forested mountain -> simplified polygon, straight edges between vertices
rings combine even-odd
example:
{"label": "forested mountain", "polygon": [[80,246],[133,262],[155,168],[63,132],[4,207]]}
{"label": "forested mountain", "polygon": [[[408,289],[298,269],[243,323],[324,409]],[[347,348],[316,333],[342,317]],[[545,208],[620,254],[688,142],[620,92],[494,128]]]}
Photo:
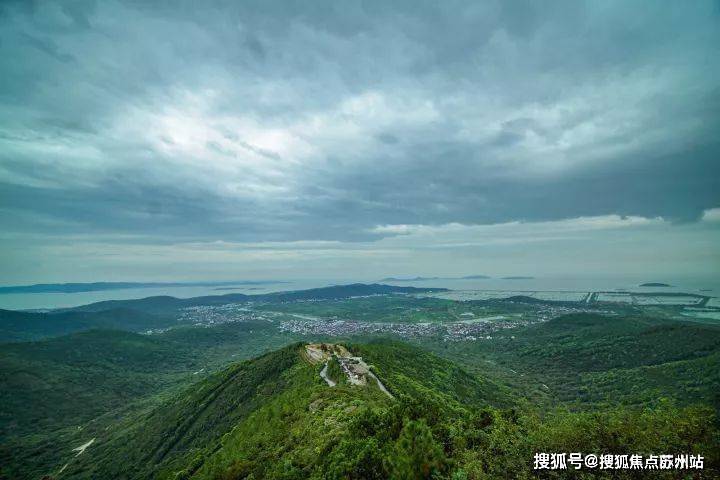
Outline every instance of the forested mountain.
{"label": "forested mountain", "polygon": [[123,307],[113,307],[104,310],[94,311],[22,312],[24,311],[0,310],[0,342],[24,341],[49,337],[93,329],[120,329],[130,331],[144,331],[150,329],[163,328],[176,324],[172,317],[157,315],[140,310]]}
{"label": "forested mountain", "polygon": [[701,451],[712,455],[716,432],[712,427],[713,411],[700,408],[680,409],[664,403],[650,410],[612,409],[598,415],[554,410],[541,414],[487,379],[478,380],[451,363],[407,345],[383,342],[347,345],[351,353],[365,359],[392,394],[392,398],[373,385],[357,386],[345,381],[331,387],[319,376],[321,365],[310,363],[303,354],[304,344],[296,344],[232,366],[160,402],[156,407],[92,434],[95,442],[80,456],[69,458],[60,478],[195,478],[199,479],[292,478],[506,478],[510,471],[517,477],[531,477],[534,451],[571,451],[580,447],[594,451],[672,452]]}
{"label": "forested mountain", "polygon": [[[349,353],[364,360],[390,393],[386,394],[372,384],[354,385],[341,369],[337,385],[329,387],[320,374],[323,365],[309,361],[303,343],[295,343],[256,358],[232,365],[187,387],[171,389],[124,416],[98,416],[77,432],[67,433],[79,446],[93,440],[81,454],[49,455],[58,462],[52,466],[37,464],[37,458],[14,464],[12,452],[3,452],[4,478],[29,477],[50,473],[58,478],[196,478],[200,479],[289,478],[507,478],[508,471],[521,478],[531,476],[534,451],[653,452],[701,453],[707,456],[706,474],[713,476],[718,435],[713,409],[702,407],[678,407],[663,401],[650,408],[613,406],[598,413],[569,411],[556,407],[541,411],[529,404],[523,395],[489,377],[473,375],[449,361],[410,345],[382,340],[369,343],[346,343]],[[129,398],[146,372],[178,369],[179,365],[152,365],[161,357],[175,357],[163,342],[137,343],[136,335],[123,333],[115,347],[100,339],[108,332],[97,332],[92,342],[106,352],[112,364],[116,347],[138,358],[133,379],[119,388],[128,388]],[[51,360],[54,349],[46,346],[46,359]],[[91,356],[77,361],[93,363]],[[63,446],[57,443],[44,448]]]}

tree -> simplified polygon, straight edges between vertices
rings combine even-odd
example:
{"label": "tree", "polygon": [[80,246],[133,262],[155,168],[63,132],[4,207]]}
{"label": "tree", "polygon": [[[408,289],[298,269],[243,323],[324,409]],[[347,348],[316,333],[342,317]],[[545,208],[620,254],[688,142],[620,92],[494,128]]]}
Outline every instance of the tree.
{"label": "tree", "polygon": [[430,429],[424,420],[413,421],[409,420],[405,424],[396,443],[392,457],[388,459],[392,479],[401,480],[428,479],[440,474],[446,469],[446,459],[441,447],[435,440]]}

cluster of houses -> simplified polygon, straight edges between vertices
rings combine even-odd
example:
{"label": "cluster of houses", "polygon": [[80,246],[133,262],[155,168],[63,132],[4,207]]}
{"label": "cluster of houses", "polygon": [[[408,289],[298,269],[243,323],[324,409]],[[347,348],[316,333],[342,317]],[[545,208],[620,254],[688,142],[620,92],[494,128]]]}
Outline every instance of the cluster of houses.
{"label": "cluster of houses", "polygon": [[404,338],[439,337],[446,341],[463,341],[492,340],[492,334],[497,331],[546,321],[565,314],[589,311],[598,312],[598,308],[587,308],[575,306],[546,305],[527,313],[510,315],[500,315],[484,318],[476,318],[473,312],[464,312],[458,315],[460,320],[440,323],[436,322],[391,323],[359,321],[334,318],[326,319],[304,315],[285,314],[281,312],[261,311],[254,311],[251,305],[243,304],[229,304],[216,306],[197,306],[184,309],[178,319],[178,323],[209,326],[232,322],[263,321],[276,324],[279,331],[311,336],[325,335],[332,336],[342,336],[375,334],[396,336]]}

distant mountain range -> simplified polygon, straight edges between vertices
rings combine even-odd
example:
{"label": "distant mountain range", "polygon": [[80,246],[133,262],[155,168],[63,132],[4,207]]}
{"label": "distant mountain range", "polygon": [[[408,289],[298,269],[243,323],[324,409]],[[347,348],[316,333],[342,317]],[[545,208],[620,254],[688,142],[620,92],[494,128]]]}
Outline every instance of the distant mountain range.
{"label": "distant mountain range", "polygon": [[461,280],[484,279],[489,279],[493,277],[482,275],[469,275],[471,276],[455,277],[421,277],[423,276],[401,278],[395,277],[389,277],[379,280],[382,282],[386,281],[401,282],[429,281],[440,280]]}
{"label": "distant mountain range", "polygon": [[168,287],[215,287],[245,285],[258,285],[287,283],[282,281],[226,281],[222,282],[109,282],[75,283],[35,284],[31,285],[11,286],[0,287],[0,294],[23,293],[75,293],[127,289],[157,288]]}
{"label": "distant mountain range", "polygon": [[[454,277],[425,277],[421,276],[413,277],[387,277],[380,280],[382,282],[409,282],[426,281],[449,280],[471,280],[490,279],[494,277],[483,275],[468,275],[470,276]],[[532,276],[507,276],[499,278],[503,280],[528,280],[536,278]]]}
{"label": "distant mountain range", "polygon": [[439,291],[447,291],[443,288],[426,288],[406,287],[378,284],[358,284],[339,285],[302,290],[249,295],[238,293],[202,296],[189,298],[178,298],[170,296],[154,296],[140,299],[118,300],[111,300],[98,302],[76,307],[56,310],[56,312],[63,311],[91,311],[95,312],[118,308],[128,308],[137,309],[154,314],[172,312],[180,308],[200,306],[223,305],[230,303],[247,301],[262,302],[270,301],[279,302],[286,302],[304,300],[330,300],[373,295],[415,293]]}

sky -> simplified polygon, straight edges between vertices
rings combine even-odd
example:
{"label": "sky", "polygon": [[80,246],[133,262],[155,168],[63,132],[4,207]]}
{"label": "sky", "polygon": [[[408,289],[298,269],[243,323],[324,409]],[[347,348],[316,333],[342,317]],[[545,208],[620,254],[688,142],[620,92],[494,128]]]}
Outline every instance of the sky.
{"label": "sky", "polygon": [[274,1],[4,1],[0,10],[0,284],[76,281],[157,281],[302,278],[375,278],[411,275],[647,275],[649,280],[679,276],[719,276],[720,256],[720,3],[634,1],[332,2]]}

